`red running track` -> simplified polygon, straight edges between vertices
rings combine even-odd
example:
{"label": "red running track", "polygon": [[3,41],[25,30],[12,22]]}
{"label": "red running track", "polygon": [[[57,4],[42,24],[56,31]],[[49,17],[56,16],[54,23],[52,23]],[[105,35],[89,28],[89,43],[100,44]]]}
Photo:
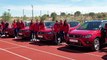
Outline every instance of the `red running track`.
{"label": "red running track", "polygon": [[107,53],[107,48],[105,47],[100,51],[92,52],[89,48],[85,48],[71,47],[66,46],[66,44],[64,43],[58,46],[56,46],[49,42],[40,42],[32,43],[28,41],[16,40],[15,40],[11,38],[0,38],[0,59],[3,60],[107,60],[106,51]]}

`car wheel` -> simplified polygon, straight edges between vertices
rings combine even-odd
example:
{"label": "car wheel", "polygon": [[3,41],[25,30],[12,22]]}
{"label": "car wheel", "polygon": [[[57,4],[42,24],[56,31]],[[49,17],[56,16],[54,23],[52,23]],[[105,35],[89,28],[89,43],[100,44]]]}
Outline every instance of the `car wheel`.
{"label": "car wheel", "polygon": [[57,38],[56,40],[55,38],[55,44],[58,45],[61,43],[61,38]]}
{"label": "car wheel", "polygon": [[92,49],[93,51],[97,51],[100,50],[100,42],[98,38],[97,37],[94,41]]}

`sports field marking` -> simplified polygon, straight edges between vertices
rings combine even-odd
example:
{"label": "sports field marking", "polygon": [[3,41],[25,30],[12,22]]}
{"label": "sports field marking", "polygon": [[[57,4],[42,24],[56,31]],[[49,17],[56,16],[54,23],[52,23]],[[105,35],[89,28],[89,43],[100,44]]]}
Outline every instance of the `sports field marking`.
{"label": "sports field marking", "polygon": [[22,58],[28,60],[33,60],[31,59],[26,57],[18,54],[5,49],[1,48],[0,49],[1,50],[7,52],[14,55]]}
{"label": "sports field marking", "polygon": [[41,50],[29,47],[20,45],[18,44],[10,43],[12,42],[2,41],[0,40],[2,42],[3,42],[14,45],[18,46],[32,50],[40,52],[47,54],[48,54],[62,58],[70,60],[77,60],[75,59],[64,56],[53,53]]}

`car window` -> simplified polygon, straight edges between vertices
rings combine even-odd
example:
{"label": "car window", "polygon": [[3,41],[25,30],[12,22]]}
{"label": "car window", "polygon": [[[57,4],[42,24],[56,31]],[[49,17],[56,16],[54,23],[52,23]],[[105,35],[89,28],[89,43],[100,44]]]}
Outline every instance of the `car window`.
{"label": "car window", "polygon": [[79,30],[95,30],[99,29],[99,27],[101,24],[101,22],[86,22],[77,29]]}
{"label": "car window", "polygon": [[70,25],[70,27],[74,27],[78,25],[80,23],[76,22],[68,22]]}
{"label": "car window", "polygon": [[25,22],[25,26],[30,26],[30,22]]}
{"label": "car window", "polygon": [[54,24],[54,22],[45,22],[45,26],[48,28],[52,27]]}

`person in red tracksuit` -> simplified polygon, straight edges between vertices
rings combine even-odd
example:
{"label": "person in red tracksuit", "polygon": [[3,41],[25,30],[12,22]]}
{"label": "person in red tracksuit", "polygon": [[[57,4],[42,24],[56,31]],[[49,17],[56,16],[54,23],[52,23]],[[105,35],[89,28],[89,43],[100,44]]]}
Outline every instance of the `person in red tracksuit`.
{"label": "person in red tracksuit", "polygon": [[20,29],[24,28],[25,26],[22,20],[20,22]]}
{"label": "person in red tracksuit", "polygon": [[105,35],[107,38],[107,23],[105,25],[105,32],[103,33],[106,33]]}
{"label": "person in red tracksuit", "polygon": [[0,36],[3,34],[1,33],[2,31],[2,25],[0,23]]}
{"label": "person in red tracksuit", "polygon": [[70,26],[65,19],[63,26],[63,31],[64,33],[63,38],[65,35],[66,37],[69,31],[70,27]]}
{"label": "person in red tracksuit", "polygon": [[15,19],[12,24],[12,28],[14,29],[15,39],[17,35],[16,29],[17,31],[17,24]]}
{"label": "person in red tracksuit", "polygon": [[57,40],[59,36],[60,28],[60,26],[57,20],[53,27],[53,30],[55,34],[55,40]]}
{"label": "person in red tracksuit", "polygon": [[45,29],[45,25],[43,21],[41,20],[39,24],[39,30],[44,30]]}
{"label": "person in red tracksuit", "polygon": [[1,21],[1,22],[2,34],[1,32],[2,36],[4,33],[5,25],[4,21]]}
{"label": "person in red tracksuit", "polygon": [[18,34],[21,28],[21,24],[19,20],[19,18],[16,23],[17,27],[16,28],[16,35],[15,39],[19,38],[18,37]]}
{"label": "person in red tracksuit", "polygon": [[63,21],[61,19],[59,24],[60,26],[59,37],[61,39],[61,43],[62,42],[64,38],[62,37],[64,36],[63,29]]}
{"label": "person in red tracksuit", "polygon": [[33,20],[31,20],[29,28],[30,30],[30,36],[31,42],[33,40],[35,35],[34,30],[34,24]]}
{"label": "person in red tracksuit", "polygon": [[39,23],[37,18],[35,25],[34,23],[34,26],[35,38],[37,41],[37,34],[39,30]]}

